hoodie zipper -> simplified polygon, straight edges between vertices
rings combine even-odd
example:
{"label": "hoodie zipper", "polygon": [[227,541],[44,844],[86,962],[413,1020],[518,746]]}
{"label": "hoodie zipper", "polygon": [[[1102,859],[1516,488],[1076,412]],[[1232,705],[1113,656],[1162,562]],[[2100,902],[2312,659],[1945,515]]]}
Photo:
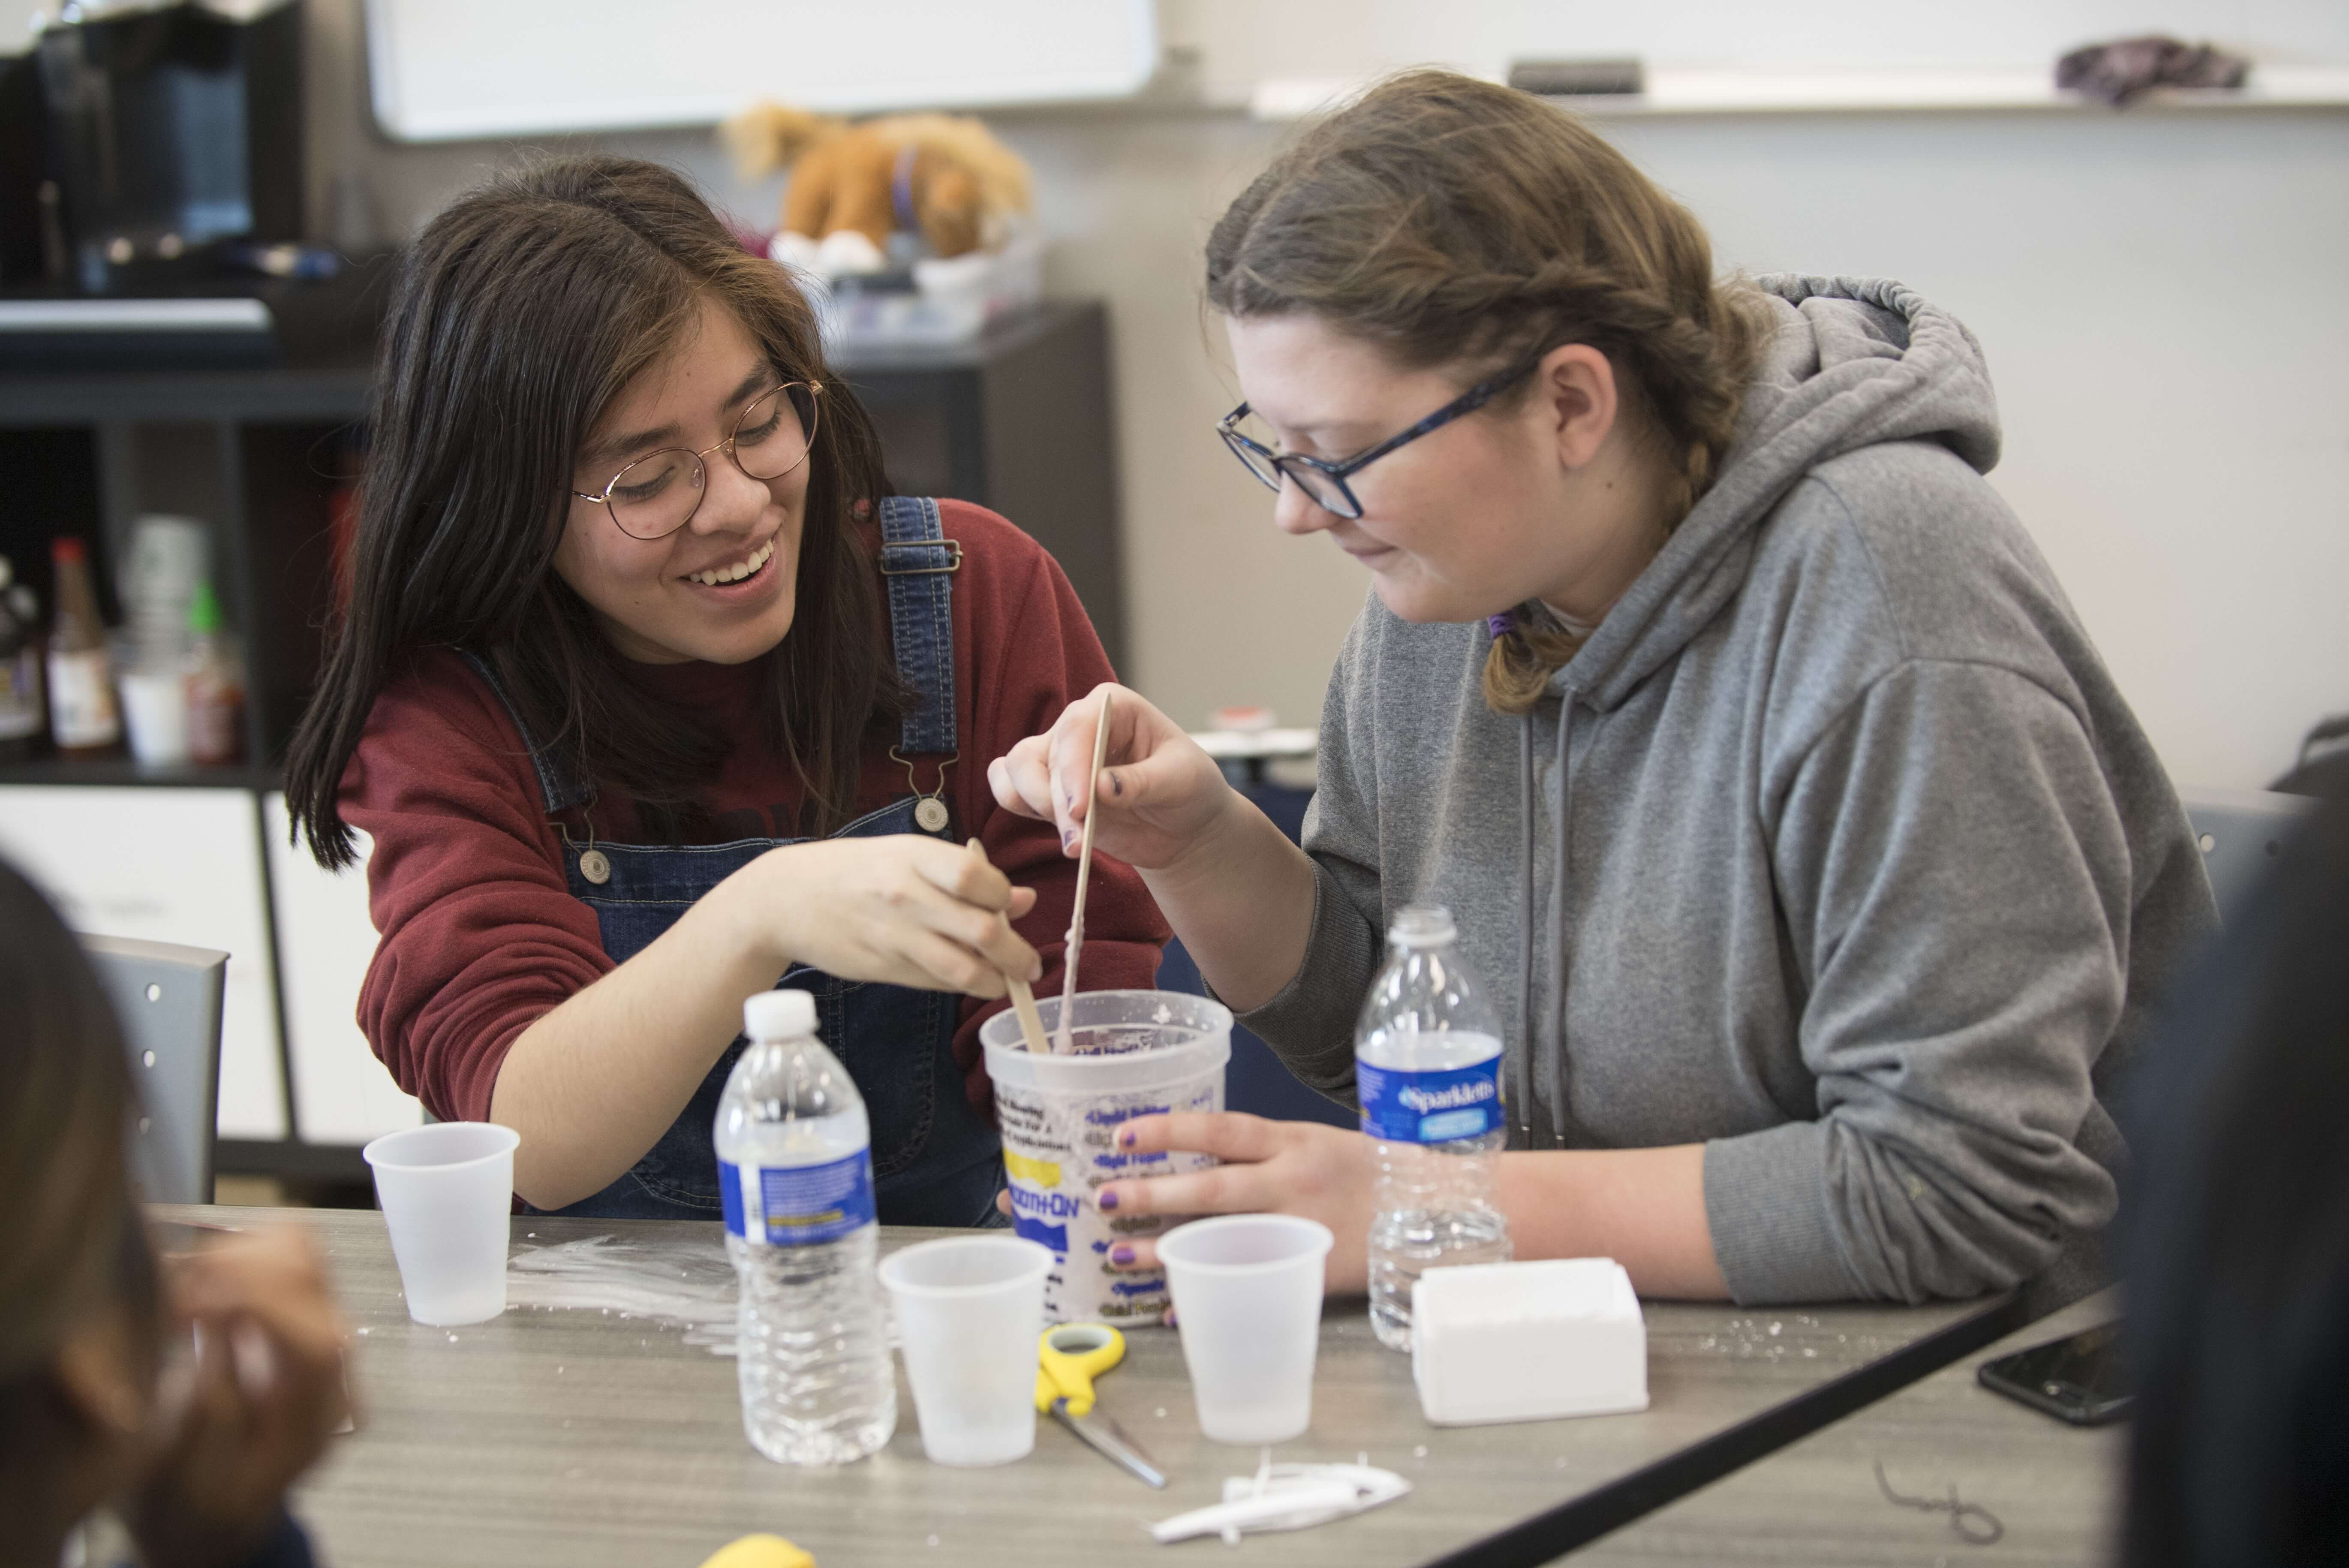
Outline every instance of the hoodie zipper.
{"label": "hoodie zipper", "polygon": [[1568,919],[1568,898],[1572,836],[1572,774],[1570,765],[1570,742],[1576,696],[1570,689],[1561,693],[1555,768],[1560,805],[1555,827],[1556,857],[1551,899],[1557,971],[1555,994],[1546,1012],[1551,1026],[1551,1048],[1547,1055],[1552,1068],[1550,1117],[1555,1147],[1566,1147],[1568,1074],[1566,1018],[1570,956]]}
{"label": "hoodie zipper", "polygon": [[1538,1048],[1533,1012],[1534,965],[1535,784],[1532,714],[1520,715],[1520,819],[1522,827],[1519,1000],[1520,1045],[1513,1069],[1511,1090],[1516,1127],[1514,1144],[1520,1148],[1532,1148],[1531,1063],[1534,1051]]}
{"label": "hoodie zipper", "polygon": [[1568,1075],[1564,1035],[1568,961],[1566,916],[1570,869],[1572,781],[1569,754],[1575,697],[1570,690],[1561,694],[1555,769],[1560,802],[1555,826],[1556,851],[1551,881],[1551,940],[1547,945],[1557,953],[1557,987],[1537,1020],[1536,877],[1537,789],[1534,759],[1534,718],[1530,711],[1520,718],[1520,816],[1522,830],[1519,976],[1519,1015],[1522,1044],[1512,1076],[1516,1147],[1537,1147],[1533,1120],[1536,1053],[1552,1064],[1549,1101],[1551,1147],[1567,1146],[1566,1098]]}

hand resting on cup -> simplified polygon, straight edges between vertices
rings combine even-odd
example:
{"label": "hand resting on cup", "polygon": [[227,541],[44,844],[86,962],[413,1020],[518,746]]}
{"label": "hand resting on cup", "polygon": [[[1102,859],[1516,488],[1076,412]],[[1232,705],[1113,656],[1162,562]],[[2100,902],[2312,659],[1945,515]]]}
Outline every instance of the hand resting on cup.
{"label": "hand resting on cup", "polygon": [[[1162,1214],[1186,1217],[1267,1210],[1313,1219],[1329,1227],[1337,1241],[1326,1264],[1325,1290],[1337,1294],[1365,1291],[1367,1236],[1372,1216],[1373,1147],[1362,1135],[1318,1123],[1272,1120],[1246,1113],[1170,1113],[1135,1117],[1118,1127],[1118,1148],[1139,1155],[1175,1151],[1212,1155],[1221,1165],[1189,1174],[1104,1182],[1095,1196],[1103,1210],[1121,1216]],[[1137,1237],[1113,1246],[1109,1262],[1118,1269],[1148,1269],[1158,1265],[1154,1241]]]}

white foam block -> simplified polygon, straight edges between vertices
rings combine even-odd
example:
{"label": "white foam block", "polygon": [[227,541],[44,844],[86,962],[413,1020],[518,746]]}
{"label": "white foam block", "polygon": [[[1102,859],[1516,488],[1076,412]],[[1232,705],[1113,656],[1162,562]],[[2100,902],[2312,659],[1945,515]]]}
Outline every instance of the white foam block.
{"label": "white foam block", "polygon": [[1426,1419],[1436,1425],[1486,1424],[1643,1410],[1648,1405],[1645,1330],[1640,1305],[1625,1271],[1613,1259],[1594,1258],[1446,1267],[1431,1270],[1415,1282],[1413,1293],[1413,1372]]}

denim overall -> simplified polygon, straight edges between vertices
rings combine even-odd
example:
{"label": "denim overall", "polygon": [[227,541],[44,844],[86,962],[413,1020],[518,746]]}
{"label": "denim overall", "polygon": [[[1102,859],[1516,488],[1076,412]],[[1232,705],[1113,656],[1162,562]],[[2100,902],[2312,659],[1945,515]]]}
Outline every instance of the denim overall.
{"label": "denim overall", "polygon": [[[1002,1172],[999,1133],[968,1102],[952,1048],[961,1002],[956,994],[844,980],[801,964],[783,974],[778,986],[807,990],[815,995],[822,1040],[846,1066],[867,1106],[878,1214],[882,1223],[965,1227],[1001,1223],[993,1205]],[[943,797],[946,770],[957,758],[950,587],[961,548],[943,536],[935,500],[892,497],[878,504],[895,667],[921,701],[903,722],[896,760],[926,753],[940,756],[937,794],[906,796],[850,823],[833,837],[867,837],[916,833],[956,843]],[[604,950],[623,962],[657,938],[719,882],[771,848],[809,840],[750,838],[716,846],[664,846],[574,842],[565,829],[564,853],[569,891],[596,912]],[[679,1116],[642,1159],[604,1190],[554,1213],[595,1218],[715,1220],[722,1215],[712,1132],[724,1085],[747,1041],[739,1034],[706,1076]],[[550,815],[592,802],[593,791],[523,729]],[[523,724],[486,662],[469,653],[466,658]]]}

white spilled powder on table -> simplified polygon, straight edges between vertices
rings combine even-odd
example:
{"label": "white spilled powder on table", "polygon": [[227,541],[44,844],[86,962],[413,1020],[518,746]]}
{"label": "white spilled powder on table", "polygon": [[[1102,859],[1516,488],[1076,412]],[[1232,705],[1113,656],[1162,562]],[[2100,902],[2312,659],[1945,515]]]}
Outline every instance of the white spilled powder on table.
{"label": "white spilled powder on table", "polygon": [[595,1310],[655,1320],[684,1330],[685,1342],[729,1357],[736,1354],[737,1284],[731,1263],[722,1251],[684,1252],[672,1246],[653,1247],[618,1241],[607,1235],[517,1251],[508,1262],[509,1308]]}

